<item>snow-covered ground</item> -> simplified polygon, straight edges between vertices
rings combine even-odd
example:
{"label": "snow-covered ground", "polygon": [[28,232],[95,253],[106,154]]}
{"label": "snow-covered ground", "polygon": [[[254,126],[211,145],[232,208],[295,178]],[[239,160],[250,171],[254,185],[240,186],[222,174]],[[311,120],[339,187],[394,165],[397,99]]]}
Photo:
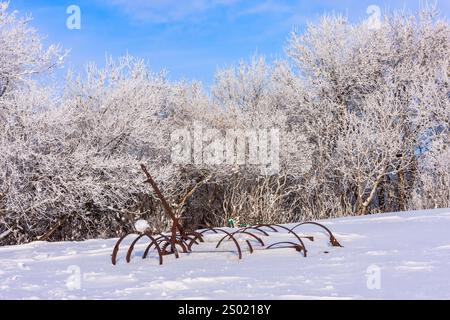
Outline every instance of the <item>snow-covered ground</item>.
{"label": "snow-covered ground", "polygon": [[[115,267],[111,265],[110,256],[115,240],[93,240],[82,242],[70,242],[52,243],[37,242],[25,245],[4,247],[0,248],[0,299],[265,299],[359,299],[363,298],[414,299],[450,299],[450,209],[343,218],[324,221],[344,247],[338,248],[328,246],[326,235],[311,226],[301,229],[306,234],[315,236],[315,242],[307,241],[308,257],[304,257],[293,249],[261,250],[250,254],[246,251],[242,260],[238,260],[235,253],[223,249],[232,249],[231,241],[221,248],[224,252],[214,254],[198,252],[183,255],[177,260],[172,256],[164,256],[164,263],[161,267],[154,255],[144,260],[140,258],[146,241],[137,246],[131,263],[127,264],[124,259],[125,245],[119,255],[120,259]],[[269,243],[290,238],[284,233],[274,233],[269,239],[263,239]],[[212,235],[206,238],[212,241],[218,236]],[[206,245],[193,248],[201,251]]]}

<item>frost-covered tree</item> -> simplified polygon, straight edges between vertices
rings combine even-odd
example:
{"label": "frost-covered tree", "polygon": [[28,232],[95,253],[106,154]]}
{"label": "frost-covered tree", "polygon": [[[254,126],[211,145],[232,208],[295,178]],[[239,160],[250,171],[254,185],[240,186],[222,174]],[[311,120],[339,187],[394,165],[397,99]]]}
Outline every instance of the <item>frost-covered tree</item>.
{"label": "frost-covered tree", "polygon": [[432,137],[442,120],[437,119],[449,105],[448,77],[450,50],[450,29],[447,22],[438,18],[432,9],[426,9],[416,16],[404,14],[386,14],[378,29],[371,28],[365,23],[351,24],[342,16],[323,17],[317,24],[311,24],[304,34],[293,33],[289,42],[288,52],[296,67],[303,95],[298,102],[297,114],[304,124],[309,141],[315,145],[314,164],[311,179],[317,186],[309,186],[309,192],[319,206],[313,209],[327,214],[358,213],[363,214],[371,211],[404,210],[407,206],[411,188],[416,177],[417,162],[421,159],[417,152]]}
{"label": "frost-covered tree", "polygon": [[32,77],[49,71],[57,67],[62,61],[63,56],[59,47],[54,45],[46,48],[42,45],[41,37],[38,34],[35,29],[29,26],[32,17],[19,18],[16,12],[8,13],[8,2],[0,2],[0,98],[3,97],[28,81]]}
{"label": "frost-covered tree", "polygon": [[167,219],[152,203],[156,201],[145,196],[149,191],[139,170],[140,163],[146,163],[155,177],[162,183],[165,192],[171,195],[179,181],[173,181],[175,172],[170,162],[170,133],[185,120],[183,115],[192,113],[189,109],[205,104],[195,85],[180,83],[168,83],[163,74],[152,74],[143,60],[127,56],[116,60],[108,59],[104,68],[99,68],[92,64],[87,67],[86,74],[77,76],[68,74],[67,85],[63,98],[53,107],[42,110],[36,115],[32,131],[27,138],[21,139],[22,146],[9,147],[10,156],[5,158],[12,173],[4,180],[8,186],[5,201],[6,223],[20,229],[26,229],[25,239],[39,239],[55,226],[60,226],[57,233],[68,239],[115,235],[132,226],[135,219],[144,218],[152,222],[153,227],[162,230],[166,227]]}
{"label": "frost-covered tree", "polygon": [[448,208],[450,205],[450,143],[449,145],[450,137],[447,135],[441,139],[433,141],[428,150],[427,151],[427,155],[423,160],[418,168],[419,176],[415,183],[415,189],[412,196],[412,200],[410,206],[415,209],[444,208]]}
{"label": "frost-covered tree", "polygon": [[[30,17],[19,18],[15,12],[9,13],[8,8],[8,3],[0,2],[0,158],[0,241],[9,236],[28,232],[28,226],[21,226],[16,218],[12,216],[8,205],[21,206],[13,201],[15,197],[27,197],[27,194],[21,194],[21,180],[26,178],[22,175],[31,169],[25,159],[35,151],[33,142],[37,137],[37,126],[42,119],[38,114],[39,110],[43,110],[53,103],[51,91],[38,82],[41,78],[59,66],[64,58],[65,53],[60,50],[58,46],[51,46],[45,49],[42,43],[41,38],[33,28],[29,26]],[[27,216],[26,208],[21,207],[20,210],[24,217],[31,218]]]}

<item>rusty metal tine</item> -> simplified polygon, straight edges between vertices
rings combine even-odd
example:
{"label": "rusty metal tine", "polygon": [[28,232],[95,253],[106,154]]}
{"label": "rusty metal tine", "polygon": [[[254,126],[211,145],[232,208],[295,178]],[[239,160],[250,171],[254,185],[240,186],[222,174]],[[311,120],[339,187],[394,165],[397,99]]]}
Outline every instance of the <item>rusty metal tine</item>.
{"label": "rusty metal tine", "polygon": [[[158,241],[156,240],[160,238],[154,238],[150,233],[145,233],[138,236],[132,243],[129,248],[127,252],[126,259],[127,263],[129,263],[131,259],[131,255],[135,245],[141,238],[145,236],[149,238],[151,241],[150,245],[146,248],[150,248],[152,245],[154,243],[159,255],[160,264],[162,264],[162,256],[161,251],[157,242]],[[143,258],[147,257],[148,251],[150,249],[146,249],[144,253]]]}
{"label": "rusty metal tine", "polygon": [[[172,251],[171,252],[171,253],[175,253],[175,257],[178,258],[179,258],[179,253],[177,249],[175,247],[176,251],[175,252],[173,251],[172,240],[169,241],[165,240],[166,242],[163,246],[163,254],[165,250],[166,252],[167,247],[170,246]],[[186,247],[183,242],[177,240],[176,242],[175,240],[175,246],[179,245],[182,249],[184,253],[187,253],[188,251]]]}
{"label": "rusty metal tine", "polygon": [[157,235],[158,235],[166,240],[166,241],[170,242],[171,241],[170,236],[166,235],[162,233],[157,233]]}
{"label": "rusty metal tine", "polygon": [[253,248],[249,240],[246,240],[247,246],[248,244],[250,254],[254,253],[253,252]]}
{"label": "rusty metal tine", "polygon": [[298,235],[290,229],[284,226],[276,224],[271,225],[274,226],[275,226],[283,229],[294,235],[300,243],[301,245],[304,249],[304,254],[306,258],[306,251],[307,253],[306,247],[304,243]]}
{"label": "rusty metal tine", "polygon": [[170,253],[174,253],[172,252],[167,252],[167,247],[170,246],[171,246],[171,242],[168,242],[165,240],[161,242],[161,247],[163,255],[166,255]]}
{"label": "rusty metal tine", "polygon": [[184,233],[186,234],[184,235],[192,235],[198,237],[200,239],[204,238],[202,237],[204,236],[200,233],[195,231],[188,231]]}
{"label": "rusty metal tine", "polygon": [[119,239],[116,243],[113,249],[111,260],[113,265],[116,265],[117,260],[117,256],[119,249],[119,247],[121,243],[127,236],[132,235],[138,235],[140,234],[132,233],[128,233],[126,234],[120,238]]}
{"label": "rusty metal tine", "polygon": [[[288,242],[279,242],[272,244],[268,247],[265,249],[272,249],[274,246],[282,244],[291,244],[292,246],[293,249],[294,247],[297,251],[301,252],[302,250],[304,253],[304,257],[308,256],[306,254],[307,250],[302,246],[298,244],[292,242],[286,241]],[[285,248],[289,248],[291,247],[287,247]]]}
{"label": "rusty metal tine", "polygon": [[[173,242],[170,236],[165,235],[161,233],[159,233],[160,237],[162,237],[164,239],[161,243],[165,241],[166,243],[163,245],[162,250],[163,256],[166,253],[166,249],[168,245],[171,245],[172,248],[172,242]],[[172,249],[172,253],[174,253],[177,258],[177,256],[178,252],[173,252],[173,250]]]}
{"label": "rusty metal tine", "polygon": [[192,237],[192,238],[188,236],[183,237],[179,236],[177,236],[178,241],[180,241],[187,246],[190,245],[185,241],[188,240],[195,242],[193,243],[198,245],[200,243],[198,242],[197,242],[195,237]]}
{"label": "rusty metal tine", "polygon": [[243,258],[242,257],[242,252],[238,242],[237,241],[232,234],[224,230],[220,229],[215,229],[222,232],[226,234],[219,242],[216,247],[217,248],[219,247],[222,241],[225,237],[229,236],[232,241],[233,241],[236,246],[238,251],[239,259]]}
{"label": "rusty metal tine", "polygon": [[240,233],[246,234],[251,236],[257,240],[261,245],[261,246],[265,246],[264,242],[258,237],[255,235],[249,232],[245,231],[238,231],[240,230],[237,231],[232,233],[232,235],[234,235]]}
{"label": "rusty metal tine", "polygon": [[157,244],[159,248],[159,244],[163,241],[163,239],[160,235],[160,237],[155,238],[146,248],[142,257],[144,260],[148,254],[149,251],[154,244],[155,244],[156,247],[156,243]]}
{"label": "rusty metal tine", "polygon": [[240,230],[245,231],[249,229],[252,229],[260,232],[266,236],[269,236],[269,234],[263,230],[260,229],[256,227],[244,227],[244,228]]}
{"label": "rusty metal tine", "polygon": [[162,265],[163,263],[163,255],[159,245],[156,241],[155,243],[155,246],[157,250],[159,257],[159,264]]}
{"label": "rusty metal tine", "polygon": [[258,228],[266,227],[270,229],[275,232],[278,232],[278,230],[271,225],[269,224],[259,224],[253,227]]}
{"label": "rusty metal tine", "polygon": [[198,239],[200,242],[204,242],[203,235],[200,233],[193,231],[187,231],[189,232],[185,232],[184,235],[185,236],[191,235],[195,237],[194,239]]}
{"label": "rusty metal tine", "polygon": [[182,242],[184,241],[179,241],[179,240],[175,242],[175,244],[180,246],[183,250],[184,253],[187,253],[188,251],[184,243]]}
{"label": "rusty metal tine", "polygon": [[332,246],[339,247],[343,247],[337,240],[333,234],[332,233],[330,229],[323,225],[319,223],[315,222],[303,222],[298,224],[291,229],[289,229],[293,231],[295,229],[300,226],[309,224],[318,226],[324,229],[328,234],[330,238],[330,242]]}
{"label": "rusty metal tine", "polygon": [[158,239],[162,238],[166,241],[170,241],[170,239],[166,238],[168,237],[161,234],[159,238],[155,238],[149,233],[144,233],[146,234],[142,234],[133,241],[129,248],[127,252],[126,259],[126,260],[128,264],[131,260],[131,255],[134,249],[135,245],[142,237],[147,236],[151,241],[150,245],[148,246],[147,247],[143,255],[143,258],[147,257],[148,251],[151,247],[154,242],[157,249],[159,248],[158,241]]}
{"label": "rusty metal tine", "polygon": [[126,262],[129,263],[131,259],[131,254],[134,249],[135,244],[143,237],[146,236],[152,241],[154,238],[150,236],[149,236],[145,233],[144,233],[140,235],[135,239],[133,241],[129,247],[129,248],[126,255]]}
{"label": "rusty metal tine", "polygon": [[269,249],[275,246],[282,244],[289,244],[294,246],[298,246],[299,244],[296,243],[291,241],[280,241],[282,242],[277,242],[270,245],[271,246],[266,247],[266,249]]}
{"label": "rusty metal tine", "polygon": [[200,245],[201,243],[202,242],[198,242],[196,239],[192,239],[188,242],[186,238],[185,242],[184,242],[188,249],[188,251],[192,251],[191,250],[192,245]]}
{"label": "rusty metal tine", "polygon": [[191,239],[190,243],[189,241],[188,247],[189,251],[191,251],[192,245],[196,243],[195,239]]}
{"label": "rusty metal tine", "polygon": [[220,229],[218,228],[207,228],[207,229],[199,231],[198,232],[203,235],[205,233],[209,231],[211,231],[215,233],[215,234],[219,233],[216,231]]}
{"label": "rusty metal tine", "polygon": [[[180,239],[182,240],[178,240],[181,241],[186,247],[188,252],[192,251],[191,250],[189,247],[189,245],[186,241],[186,239]],[[195,239],[189,239],[194,241],[194,244],[199,245],[199,241],[198,243]]]}

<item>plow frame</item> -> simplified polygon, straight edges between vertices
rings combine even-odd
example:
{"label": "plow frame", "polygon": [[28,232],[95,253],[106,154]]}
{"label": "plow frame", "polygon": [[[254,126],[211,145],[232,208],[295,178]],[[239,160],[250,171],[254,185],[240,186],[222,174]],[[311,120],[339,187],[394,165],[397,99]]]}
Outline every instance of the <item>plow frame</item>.
{"label": "plow frame", "polygon": [[[302,238],[313,242],[315,237],[296,234],[295,229],[307,225],[313,225],[325,231],[329,238],[330,245],[334,247],[342,247],[329,228],[320,223],[309,221],[299,223],[291,228],[278,224],[259,224],[252,226],[243,227],[231,232],[221,228],[215,228],[205,225],[198,225],[203,229],[195,230],[185,230],[181,225],[177,217],[144,164],[141,164],[141,168],[146,178],[144,182],[149,184],[161,202],[165,214],[171,219],[172,223],[170,233],[153,233],[149,232],[135,233],[134,232],[128,233],[119,238],[114,247],[112,252],[111,259],[112,264],[116,265],[118,261],[118,255],[121,243],[129,236],[136,236],[129,246],[125,258],[128,264],[131,260],[132,254],[136,245],[141,239],[146,238],[150,241],[142,255],[142,259],[146,259],[151,250],[156,251],[159,259],[159,264],[162,265],[164,256],[173,254],[177,260],[180,256],[180,250],[183,253],[191,253],[193,245],[199,245],[205,242],[204,235],[209,232],[225,234],[217,243],[215,247],[217,250],[223,242],[230,241],[234,244],[239,259],[243,258],[243,251],[239,241],[238,235],[244,235],[252,239],[244,239],[249,253],[252,254],[255,250],[250,240],[255,241],[262,249],[292,248],[301,253],[307,258],[307,251],[305,243]],[[270,238],[270,233],[277,233],[282,230],[294,237],[296,241],[282,241],[266,245],[262,237]],[[212,253],[218,251],[209,251]]]}

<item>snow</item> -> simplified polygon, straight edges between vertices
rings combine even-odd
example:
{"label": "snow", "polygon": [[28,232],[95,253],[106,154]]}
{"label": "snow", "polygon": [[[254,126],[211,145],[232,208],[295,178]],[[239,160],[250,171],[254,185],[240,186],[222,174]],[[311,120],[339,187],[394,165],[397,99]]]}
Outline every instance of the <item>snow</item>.
{"label": "snow", "polygon": [[135,229],[139,232],[144,232],[148,229],[150,228],[150,227],[147,221],[143,220],[137,220],[135,223]]}
{"label": "snow", "polygon": [[[0,247],[0,299],[243,299],[432,299],[450,299],[450,209],[384,214],[359,217],[351,217],[321,221],[335,233],[343,248],[329,247],[325,233],[311,226],[296,230],[315,237],[314,242],[305,240],[308,250],[307,259],[293,249],[257,250],[252,254],[245,252],[242,260],[238,260],[230,241],[216,254],[200,252],[210,248],[218,235],[207,236],[207,243],[194,248],[195,252],[181,255],[178,261],[172,256],[164,256],[164,264],[160,266],[154,254],[143,261],[140,257],[145,247],[145,240],[137,245],[131,262],[127,264],[124,258],[125,244],[119,254],[119,260],[116,266],[111,265],[110,256],[116,239],[52,243],[38,242],[17,246]],[[271,233],[270,238],[262,238],[269,243],[291,239],[287,233]]]}

